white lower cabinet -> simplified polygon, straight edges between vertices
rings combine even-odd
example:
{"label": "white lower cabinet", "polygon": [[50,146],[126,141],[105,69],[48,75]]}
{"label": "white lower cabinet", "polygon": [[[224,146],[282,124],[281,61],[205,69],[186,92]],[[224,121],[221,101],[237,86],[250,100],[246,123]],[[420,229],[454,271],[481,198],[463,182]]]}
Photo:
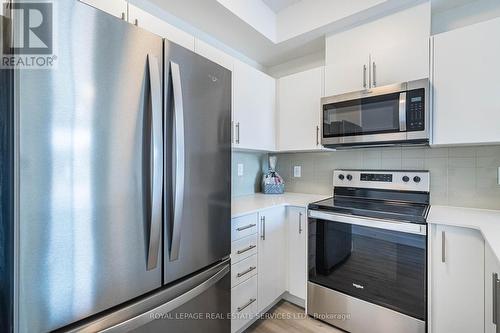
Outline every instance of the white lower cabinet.
{"label": "white lower cabinet", "polygon": [[287,285],[288,292],[292,295],[304,300],[305,300],[306,296],[307,268],[307,252],[306,248],[307,220],[306,209],[297,207],[288,207],[286,212],[287,238]]}
{"label": "white lower cabinet", "polygon": [[258,280],[259,289],[258,296],[259,301],[258,304],[259,312],[266,310],[272,303],[284,293],[286,289],[285,266],[285,255],[286,241],[285,236],[286,232],[285,227],[285,207],[278,207],[259,212],[260,227],[259,231],[258,262],[259,269]]}
{"label": "white lower cabinet", "polygon": [[[487,243],[485,246],[485,333],[496,333],[498,324],[495,324],[500,318],[498,314],[498,307],[494,307],[495,301],[497,305],[500,297],[500,293],[493,290],[500,281],[496,282],[500,277],[500,263],[493,251]],[[495,309],[497,313],[494,313]]]}
{"label": "white lower cabinet", "polygon": [[430,333],[458,333],[485,332],[485,247],[484,240],[479,231],[465,228],[437,225],[432,225],[430,239],[430,276],[429,280],[430,290]]}
{"label": "white lower cabinet", "polygon": [[231,332],[234,333],[239,331],[246,326],[249,322],[253,320],[258,311],[258,281],[257,276],[255,276],[231,289],[231,309],[232,313],[231,328]]}

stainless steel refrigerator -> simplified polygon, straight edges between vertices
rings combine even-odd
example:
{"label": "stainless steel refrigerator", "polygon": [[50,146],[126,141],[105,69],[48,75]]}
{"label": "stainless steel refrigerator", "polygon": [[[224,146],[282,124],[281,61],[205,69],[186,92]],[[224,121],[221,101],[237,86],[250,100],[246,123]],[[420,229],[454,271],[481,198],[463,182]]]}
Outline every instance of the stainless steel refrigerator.
{"label": "stainless steel refrigerator", "polygon": [[[1,196],[0,245],[0,331],[27,332],[65,331],[152,332],[230,332],[230,322],[226,317],[230,310],[231,92],[231,72],[188,50],[75,0],[65,0],[54,6],[54,50],[57,56],[56,67],[51,69],[31,69],[1,70],[0,115],[1,156],[0,173]],[[202,318],[190,316],[198,313],[206,314]]]}

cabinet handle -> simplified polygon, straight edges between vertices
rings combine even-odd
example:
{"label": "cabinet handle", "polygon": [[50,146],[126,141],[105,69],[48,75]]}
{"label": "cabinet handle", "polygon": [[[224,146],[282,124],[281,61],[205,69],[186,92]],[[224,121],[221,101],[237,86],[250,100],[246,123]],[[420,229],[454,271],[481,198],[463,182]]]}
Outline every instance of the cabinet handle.
{"label": "cabinet handle", "polygon": [[302,232],[302,217],[303,215],[301,211],[299,214],[299,234],[303,233]]}
{"label": "cabinet handle", "polygon": [[363,65],[363,88],[367,89],[367,66],[365,65]]}
{"label": "cabinet handle", "polygon": [[122,20],[126,20],[126,16],[125,12],[122,12],[121,17]]}
{"label": "cabinet handle", "polygon": [[257,247],[255,246],[257,245],[250,245],[250,246],[244,249],[240,250],[237,251],[238,256],[239,255],[249,251]]}
{"label": "cabinet handle", "polygon": [[250,267],[246,270],[243,272],[238,273],[237,276],[239,278],[251,272],[257,268],[254,266],[252,266]]}
{"label": "cabinet handle", "polygon": [[236,144],[240,144],[240,123],[238,123],[240,122],[236,123]]}
{"label": "cabinet handle", "polygon": [[498,298],[497,291],[497,287],[500,282],[498,278],[498,274],[493,272],[492,277],[492,320],[493,324],[497,325],[498,321],[497,314],[497,296]]}
{"label": "cabinet handle", "polygon": [[139,26],[139,24],[138,19],[135,19],[134,24],[135,26]]}
{"label": "cabinet handle", "polygon": [[266,232],[265,227],[265,216],[262,216],[261,219],[261,239],[264,240],[265,240],[265,235],[266,237],[265,232]]}
{"label": "cabinet handle", "polygon": [[376,87],[377,86],[376,75],[376,64],[374,61],[372,64],[373,80],[373,87]]}
{"label": "cabinet handle", "polygon": [[316,145],[318,146],[320,144],[319,137],[320,127],[318,126],[316,126]]}
{"label": "cabinet handle", "polygon": [[445,231],[442,231],[442,259],[441,257],[442,263],[445,263],[446,261],[445,244],[446,239],[445,236]]}
{"label": "cabinet handle", "polygon": [[256,224],[250,224],[242,227],[240,227],[236,229],[238,231],[242,231],[248,229],[249,229],[256,226]]}
{"label": "cabinet handle", "polygon": [[249,306],[255,302],[256,300],[257,299],[253,298],[249,300],[246,304],[242,306],[237,308],[237,312],[241,312],[242,311]]}

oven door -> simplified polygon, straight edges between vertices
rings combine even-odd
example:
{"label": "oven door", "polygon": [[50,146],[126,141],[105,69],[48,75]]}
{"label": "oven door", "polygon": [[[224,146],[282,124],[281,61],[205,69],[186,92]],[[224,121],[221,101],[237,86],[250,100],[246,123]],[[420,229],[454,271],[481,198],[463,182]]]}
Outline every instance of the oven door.
{"label": "oven door", "polygon": [[426,225],[362,218],[315,211],[309,211],[309,218],[308,269],[309,281],[320,286],[387,308],[423,321],[426,321]]}

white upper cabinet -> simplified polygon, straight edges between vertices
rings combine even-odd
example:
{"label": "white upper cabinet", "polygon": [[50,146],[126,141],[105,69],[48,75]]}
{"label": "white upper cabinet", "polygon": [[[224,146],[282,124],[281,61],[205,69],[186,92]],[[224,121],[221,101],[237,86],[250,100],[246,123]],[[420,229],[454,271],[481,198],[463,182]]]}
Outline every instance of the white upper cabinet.
{"label": "white upper cabinet", "polygon": [[430,328],[429,333],[446,333],[450,332],[459,333],[484,332],[485,308],[485,289],[484,240],[479,231],[465,228],[437,225],[431,225],[431,229],[430,276]]}
{"label": "white upper cabinet", "polygon": [[247,149],[267,151],[274,151],[276,148],[275,125],[276,83],[275,79],[240,61],[236,60],[234,65],[233,78],[233,87],[234,139],[233,147],[240,149]]}
{"label": "white upper cabinet", "polygon": [[321,108],[320,101],[322,95],[323,85],[323,76],[324,68],[320,67],[284,77],[280,78],[277,83],[278,89],[278,122],[277,137],[278,149],[281,151],[304,150],[313,150],[321,148],[320,141],[320,113]]}
{"label": "white upper cabinet", "polygon": [[430,1],[413,7],[346,31],[327,37],[326,42],[325,95],[333,95],[424,78],[429,77],[429,42],[431,18]]}
{"label": "white upper cabinet", "polygon": [[195,44],[195,52],[204,57],[232,71],[234,66],[234,58],[215,47],[199,39],[196,39]]}
{"label": "white upper cabinet", "polygon": [[194,52],[195,46],[195,37],[171,25],[159,18],[133,5],[129,5],[129,10],[128,14],[129,22],[169,40]]}
{"label": "white upper cabinet", "polygon": [[127,0],[80,0],[80,1],[107,13],[122,19],[125,20],[127,19]]}
{"label": "white upper cabinet", "polygon": [[434,124],[432,144],[439,145],[468,144],[495,143],[500,142],[500,61],[500,44],[499,40],[500,32],[500,18],[492,20],[437,35],[433,38],[433,64]]}

